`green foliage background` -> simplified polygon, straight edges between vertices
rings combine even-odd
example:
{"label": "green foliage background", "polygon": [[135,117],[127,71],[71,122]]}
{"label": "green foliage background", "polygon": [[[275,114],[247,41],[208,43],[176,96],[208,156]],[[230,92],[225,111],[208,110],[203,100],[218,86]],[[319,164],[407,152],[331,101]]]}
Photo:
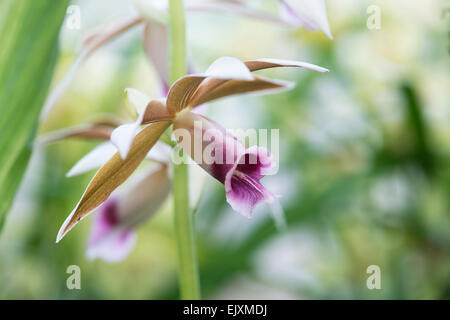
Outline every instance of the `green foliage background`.
{"label": "green foliage background", "polygon": [[[229,128],[280,128],[280,173],[262,180],[272,191],[280,194],[288,222],[287,233],[278,233],[266,209],[260,207],[251,221],[232,211],[226,203],[222,186],[210,179],[195,218],[203,298],[374,299],[450,299],[450,118],[448,30],[450,26],[444,1],[398,0],[344,0],[327,2],[333,41],[318,33],[286,28],[223,14],[190,14],[187,19],[190,56],[200,72],[218,57],[227,55],[245,59],[271,57],[304,60],[329,68],[330,73],[320,74],[303,70],[270,70],[262,75],[297,81],[297,86],[292,91],[263,97],[238,97],[211,103],[208,115]],[[175,242],[170,198],[157,215],[138,230],[138,244],[127,260],[117,264],[86,260],[85,255],[86,240],[90,230],[90,218],[83,221],[59,244],[54,244],[57,231],[80,197],[93,173],[67,179],[64,175],[79,158],[96,144],[74,139],[35,149],[30,166],[0,239],[0,298],[51,299],[178,299]],[[0,102],[1,113],[0,158],[1,208],[6,208],[24,168],[21,162],[10,160],[13,153],[19,159],[28,157],[34,124],[50,78],[58,27],[64,14],[63,1],[32,1],[38,8],[25,19],[30,20],[30,34],[20,33],[30,42],[22,43],[3,30],[0,44],[6,36],[22,53],[6,64],[3,47],[0,53]],[[135,28],[95,53],[86,63],[51,115],[39,129],[42,133],[86,122],[106,112],[130,119],[123,100],[123,88],[134,87],[155,98],[160,94],[155,71],[146,59],[140,40],[140,28]],[[129,10],[129,4],[122,0],[75,1],[81,8],[82,30],[61,29],[61,52],[53,81],[55,85],[72,63],[83,35]],[[373,264],[381,266],[382,290],[370,290],[366,287],[367,267]],[[82,290],[67,290],[68,265],[81,266]],[[368,5],[378,5],[381,9],[381,30],[369,30],[366,25]],[[53,3],[55,18],[46,11],[38,3]],[[264,0],[263,9],[276,10],[273,0]],[[9,6],[22,12],[21,1],[8,1]],[[29,27],[16,22],[19,31]],[[33,41],[43,34],[43,40]]]}

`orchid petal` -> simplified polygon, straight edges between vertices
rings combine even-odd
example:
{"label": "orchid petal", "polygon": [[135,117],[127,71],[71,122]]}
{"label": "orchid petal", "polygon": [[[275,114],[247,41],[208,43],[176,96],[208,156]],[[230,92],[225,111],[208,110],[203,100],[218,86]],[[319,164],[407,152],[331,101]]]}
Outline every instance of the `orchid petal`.
{"label": "orchid petal", "polygon": [[[122,125],[116,128],[111,134],[111,142],[116,146],[119,151],[122,158],[125,159],[129,151],[132,144],[133,140],[140,129],[140,126],[143,124],[161,121],[171,120],[172,116],[168,112],[164,102],[159,100],[150,100],[146,105],[143,111],[135,122],[127,124]],[[140,95],[139,100],[143,101],[145,98]]]}
{"label": "orchid petal", "polygon": [[129,124],[125,124],[118,127],[112,132],[111,137],[111,141],[113,145],[117,147],[117,149],[120,153],[120,156],[124,159],[126,158],[128,153],[130,149],[134,138],[140,127],[140,122],[142,121],[138,121]]}
{"label": "orchid petal", "polygon": [[[245,151],[244,144],[213,120],[189,111],[184,111],[182,115],[175,120],[173,128],[173,132],[176,140],[181,141],[180,144],[184,151],[207,172],[222,183],[224,183],[227,172],[231,169],[241,153]],[[191,138],[184,141],[183,130],[187,130]],[[213,152],[204,152],[207,148]]]}
{"label": "orchid petal", "polygon": [[206,71],[204,75],[207,77],[218,79],[224,79],[243,80],[250,81],[254,80],[254,76],[252,75],[250,71],[244,63],[240,60],[236,58],[232,57],[221,57],[213,62]]}
{"label": "orchid petal", "polygon": [[153,122],[169,120],[172,120],[173,116],[167,109],[165,99],[154,99],[149,102],[140,118],[140,124],[144,124]]}
{"label": "orchid petal", "polygon": [[227,201],[235,211],[247,217],[251,217],[254,207],[261,202],[271,203],[275,196],[266,190],[260,182],[250,177],[243,178],[235,175],[231,175],[225,187]]}
{"label": "orchid petal", "polygon": [[333,39],[327,18],[326,5],[324,0],[282,0],[281,4],[282,14],[291,22],[296,25],[305,25],[308,29],[313,30],[321,30],[325,34],[331,39]]}
{"label": "orchid petal", "polygon": [[188,75],[180,78],[170,87],[167,98],[167,109],[170,114],[174,115],[178,112],[188,107],[189,102],[192,96],[195,92],[199,86],[202,81],[207,77],[203,75]]}
{"label": "orchid petal", "polygon": [[139,114],[143,113],[147,106],[150,101],[150,98],[148,97],[143,93],[138,90],[131,88],[126,88],[125,91],[125,97],[128,104],[137,114]]}
{"label": "orchid petal", "polygon": [[255,206],[262,202],[269,203],[273,203],[276,198],[276,196],[264,188],[264,187],[259,181],[267,170],[274,166],[273,159],[265,148],[259,147],[253,147],[243,153],[232,169],[228,171],[224,182],[227,201],[234,210],[245,216],[250,217]]}
{"label": "orchid petal", "polygon": [[[254,207],[259,203],[263,202],[271,204],[276,200],[276,196],[264,188],[264,186],[258,181],[275,166],[274,159],[266,149],[261,147],[253,147],[246,149],[244,145],[235,137],[218,124],[207,118],[185,110],[174,122],[174,134],[184,151],[207,172],[216,179],[224,184],[228,203],[232,206],[233,209],[246,216],[250,217]],[[177,129],[183,129],[189,132],[191,139],[180,139],[182,133]],[[201,134],[196,133],[196,130],[201,130]]]}
{"label": "orchid petal", "polygon": [[[169,90],[169,81],[168,60],[167,58],[169,54],[168,45],[168,33],[167,26],[152,22],[148,22],[145,26],[143,32],[143,43],[147,56],[152,63],[159,77],[162,87],[162,96],[166,97]],[[187,62],[188,74],[195,73],[189,58]]]}
{"label": "orchid petal", "polygon": [[144,48],[148,58],[152,63],[160,79],[163,89],[163,96],[165,97],[168,92],[169,83],[168,68],[168,60],[167,58],[169,54],[168,47],[168,36],[167,27],[163,25],[155,23],[150,22],[145,25],[143,33],[143,40]]}
{"label": "orchid petal", "polygon": [[250,146],[246,151],[240,158],[237,164],[236,169],[240,171],[257,179],[261,179],[262,177],[271,173],[271,172],[276,166],[275,160],[273,156],[266,148],[257,146]]}
{"label": "orchid petal", "polygon": [[[106,142],[101,144],[92,150],[77,162],[69,171],[66,175],[66,177],[72,177],[89,171],[95,169],[97,169],[106,163],[117,151],[117,147],[110,142]],[[171,147],[162,142],[158,141],[155,145],[149,152],[146,156],[146,159],[153,160],[162,163],[167,163],[170,156]]]}
{"label": "orchid petal", "polygon": [[65,234],[90,213],[107,199],[111,193],[129,177],[139,165],[157,141],[161,135],[169,126],[171,122],[159,122],[148,125],[135,138],[126,159],[122,159],[118,152],[104,165],[97,172],[89,184],[81,199],[72,212],[64,222],[57,236],[57,242],[59,242]]}
{"label": "orchid petal", "polygon": [[192,97],[189,106],[193,108],[204,103],[233,95],[251,93],[259,93],[259,94],[280,92],[292,89],[294,87],[295,83],[287,81],[277,80],[264,78],[260,76],[255,76],[253,81],[232,80],[224,81],[219,84],[215,79],[208,79],[199,86],[196,92]]}
{"label": "orchid petal", "polygon": [[167,99],[167,109],[169,113],[174,115],[182,110],[186,108],[193,108],[209,101],[232,95],[250,92],[257,92],[280,91],[291,89],[293,85],[292,83],[275,80],[266,79],[262,77],[252,75],[251,71],[277,67],[300,67],[322,72],[328,71],[327,69],[308,63],[297,61],[274,59],[261,59],[248,61],[244,63],[235,58],[227,57],[223,57],[216,60],[208,69],[204,74],[196,74],[183,77],[176,81],[169,91]]}
{"label": "orchid petal", "polygon": [[225,80],[233,79],[245,81],[252,81],[254,78],[250,71],[242,61],[232,57],[221,57],[213,62],[204,74],[195,74],[183,77],[177,80],[172,86],[169,91],[167,99],[167,108],[172,115],[190,106],[190,100],[204,79],[208,78],[215,79],[220,83]]}
{"label": "orchid petal", "polygon": [[106,163],[117,151],[116,147],[110,142],[106,142],[99,145],[93,149],[77,162],[69,171],[66,175],[66,177],[72,177],[89,171],[100,167]]}

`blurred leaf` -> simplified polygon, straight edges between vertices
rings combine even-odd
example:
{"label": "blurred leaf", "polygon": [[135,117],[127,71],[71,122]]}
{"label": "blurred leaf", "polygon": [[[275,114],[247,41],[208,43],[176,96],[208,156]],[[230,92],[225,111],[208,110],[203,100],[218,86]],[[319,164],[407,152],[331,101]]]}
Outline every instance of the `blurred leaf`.
{"label": "blurred leaf", "polygon": [[0,41],[2,48],[0,52],[0,131],[0,147],[2,151],[0,155],[0,229],[3,224],[5,215],[11,205],[29,160],[38,117],[49,87],[54,68],[57,55],[57,45],[59,30],[65,15],[68,0],[57,1],[51,0],[30,1],[20,0],[3,0],[0,4]]}
{"label": "blurred leaf", "polygon": [[434,164],[433,153],[429,144],[428,129],[423,112],[423,108],[420,103],[417,93],[410,83],[404,83],[401,88],[403,94],[405,99],[408,116],[409,125],[414,134],[415,140],[415,157],[424,170],[429,174],[432,173]]}

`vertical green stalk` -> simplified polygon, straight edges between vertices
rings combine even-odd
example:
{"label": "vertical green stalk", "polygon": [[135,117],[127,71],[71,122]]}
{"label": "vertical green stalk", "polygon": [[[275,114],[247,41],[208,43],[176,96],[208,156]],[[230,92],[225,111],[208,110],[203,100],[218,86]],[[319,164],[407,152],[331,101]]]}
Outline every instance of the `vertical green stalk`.
{"label": "vertical green stalk", "polygon": [[171,83],[175,82],[179,78],[183,76],[187,73],[186,56],[186,42],[185,25],[183,4],[183,0],[170,0],[169,15],[170,59],[170,67],[169,74]]}
{"label": "vertical green stalk", "polygon": [[[181,299],[200,299],[200,289],[193,230],[192,212],[190,212],[188,187],[188,168],[186,163],[174,164],[173,177],[174,219],[174,225],[178,249],[179,273],[180,295]],[[180,77],[186,74],[187,69],[186,64],[186,42],[184,12],[182,0],[170,0],[169,13],[170,57],[170,78],[171,84]]]}

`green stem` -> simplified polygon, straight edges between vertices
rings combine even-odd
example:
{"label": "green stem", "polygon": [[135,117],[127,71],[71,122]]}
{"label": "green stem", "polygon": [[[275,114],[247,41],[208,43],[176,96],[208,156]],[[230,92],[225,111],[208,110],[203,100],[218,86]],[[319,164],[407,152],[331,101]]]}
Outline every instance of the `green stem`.
{"label": "green stem", "polygon": [[[193,219],[189,204],[188,181],[188,168],[185,162],[180,164],[174,164],[173,175],[174,218],[174,225],[178,250],[179,273],[180,295],[181,299],[192,300],[200,299],[200,292],[199,279],[193,230]],[[171,83],[175,82],[178,78],[186,74],[187,69],[186,64],[186,43],[184,13],[182,0],[170,0],[169,5],[169,24],[170,46],[170,79]]]}
{"label": "green stem", "polygon": [[186,58],[186,44],[185,25],[183,4],[183,0],[170,0],[169,5],[169,20],[170,54],[170,71],[169,75],[171,84],[179,78],[185,75],[187,71]]}

